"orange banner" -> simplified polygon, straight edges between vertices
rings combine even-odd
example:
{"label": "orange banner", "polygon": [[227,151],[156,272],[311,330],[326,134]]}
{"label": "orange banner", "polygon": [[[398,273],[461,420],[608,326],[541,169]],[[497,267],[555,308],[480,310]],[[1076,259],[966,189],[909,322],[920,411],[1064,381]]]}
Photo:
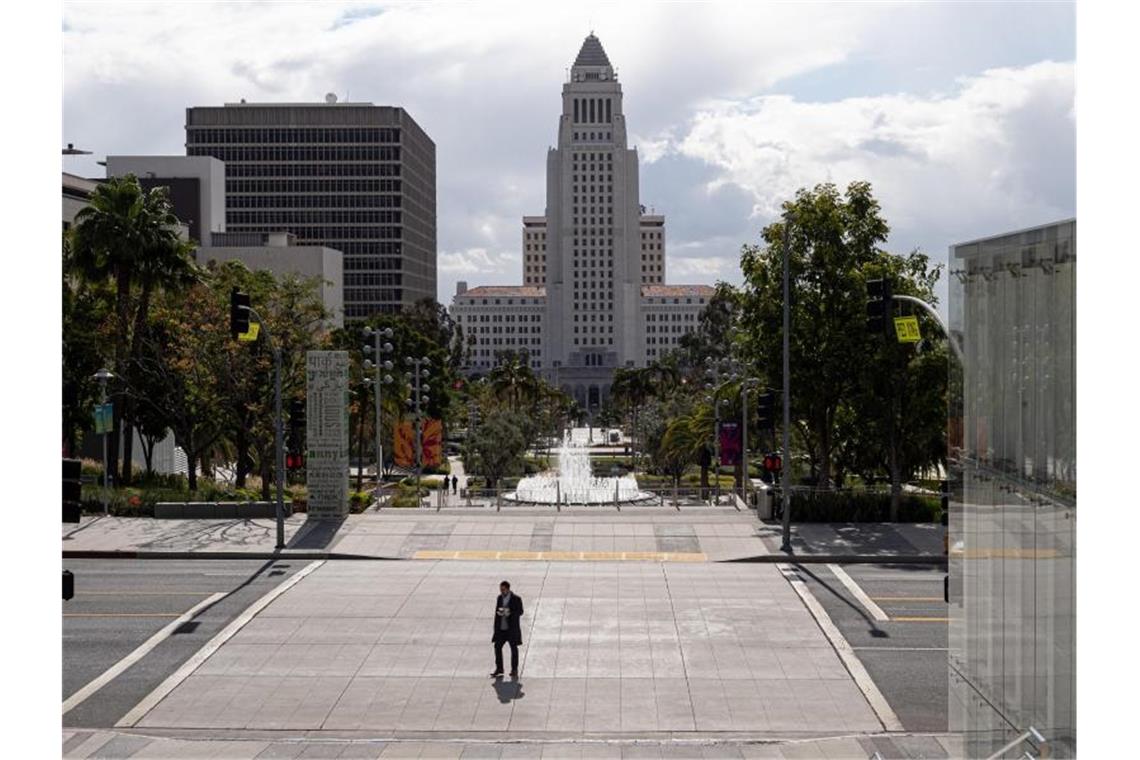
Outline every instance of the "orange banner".
{"label": "orange banner", "polygon": [[[422,463],[424,467],[439,465],[442,460],[442,425],[439,419],[429,419],[422,422]],[[410,421],[403,421],[398,424],[395,432],[394,449],[395,464],[400,467],[411,468],[416,465],[415,452],[415,430],[414,423]]]}

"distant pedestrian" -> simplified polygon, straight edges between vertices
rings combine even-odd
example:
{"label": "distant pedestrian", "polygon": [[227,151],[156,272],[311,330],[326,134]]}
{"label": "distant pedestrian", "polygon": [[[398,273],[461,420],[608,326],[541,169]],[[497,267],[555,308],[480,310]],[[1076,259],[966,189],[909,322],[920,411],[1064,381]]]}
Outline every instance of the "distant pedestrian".
{"label": "distant pedestrian", "polygon": [[457,494],[458,482],[457,476],[452,475],[451,480],[452,490],[453,494]]}
{"label": "distant pedestrian", "polygon": [[502,649],[504,643],[509,643],[511,650],[511,665],[510,678],[518,679],[518,648],[522,643],[520,619],[524,612],[521,598],[510,591],[510,582],[503,580],[500,585],[500,594],[496,599],[496,604],[492,642],[494,646],[495,656],[495,669],[491,677],[500,678],[503,674],[503,664]]}

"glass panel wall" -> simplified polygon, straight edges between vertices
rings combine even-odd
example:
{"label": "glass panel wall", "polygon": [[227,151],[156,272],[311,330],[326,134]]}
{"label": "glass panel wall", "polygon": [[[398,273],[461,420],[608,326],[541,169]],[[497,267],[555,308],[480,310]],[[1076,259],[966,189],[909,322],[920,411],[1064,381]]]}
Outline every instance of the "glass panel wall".
{"label": "glass panel wall", "polygon": [[[951,473],[951,517],[950,727],[963,732],[969,757],[987,756],[1031,726],[1047,739],[1052,758],[1075,756],[1075,544],[1076,516],[1075,359],[1075,221],[1070,221],[956,246],[951,250],[950,327],[962,342],[965,366],[952,369],[949,426]],[[1025,744],[1008,755],[1019,758],[1034,745]]]}

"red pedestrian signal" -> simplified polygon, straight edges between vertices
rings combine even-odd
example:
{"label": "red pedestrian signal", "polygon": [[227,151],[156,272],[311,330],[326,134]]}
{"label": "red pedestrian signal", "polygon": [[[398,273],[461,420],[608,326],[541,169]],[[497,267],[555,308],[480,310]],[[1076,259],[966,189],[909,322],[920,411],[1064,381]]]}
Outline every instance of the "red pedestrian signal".
{"label": "red pedestrian signal", "polygon": [[297,453],[288,453],[286,456],[286,466],[288,470],[296,470],[304,468],[304,458],[303,454]]}

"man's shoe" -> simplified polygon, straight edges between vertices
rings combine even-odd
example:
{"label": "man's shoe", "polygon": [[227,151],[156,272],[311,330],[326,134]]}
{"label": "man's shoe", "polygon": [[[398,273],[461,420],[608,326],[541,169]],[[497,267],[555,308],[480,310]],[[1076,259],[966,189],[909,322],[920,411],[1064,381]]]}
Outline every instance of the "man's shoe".
{"label": "man's shoe", "polygon": [[512,671],[509,675],[510,675],[510,678],[514,679],[518,679],[518,675],[516,671]]}
{"label": "man's shoe", "polygon": [[495,678],[500,678],[504,675],[502,671],[491,672],[490,677]]}

